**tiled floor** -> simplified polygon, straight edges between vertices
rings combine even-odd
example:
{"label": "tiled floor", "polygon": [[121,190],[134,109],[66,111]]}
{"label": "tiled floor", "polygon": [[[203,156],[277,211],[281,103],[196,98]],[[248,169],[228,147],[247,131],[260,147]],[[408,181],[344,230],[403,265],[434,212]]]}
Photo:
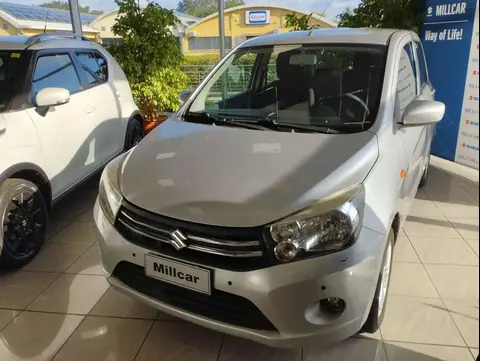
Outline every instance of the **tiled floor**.
{"label": "tiled floor", "polygon": [[433,157],[429,185],[417,195],[413,210],[397,243],[387,313],[380,332],[373,336],[357,337],[324,349],[282,350],[269,348],[192,325],[158,312],[110,289],[100,270],[98,249],[94,242],[91,209],[95,197],[97,180],[79,190],[54,212],[48,241],[40,255],[28,266],[17,272],[0,275],[0,360],[111,361],[202,361],[207,360],[234,361],[395,361],[472,361],[478,353],[479,343],[479,185],[478,172]]}

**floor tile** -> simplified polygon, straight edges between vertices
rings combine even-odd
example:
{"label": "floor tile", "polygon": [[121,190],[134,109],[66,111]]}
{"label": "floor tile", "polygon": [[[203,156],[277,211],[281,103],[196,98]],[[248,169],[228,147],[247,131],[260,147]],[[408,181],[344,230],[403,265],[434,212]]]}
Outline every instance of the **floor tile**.
{"label": "floor tile", "polygon": [[18,271],[13,273],[6,273],[0,276],[0,308],[6,308],[22,310],[30,303],[54,281],[59,275],[54,273],[32,272],[22,271]]}
{"label": "floor tile", "polygon": [[91,315],[134,318],[155,319],[157,315],[158,311],[139,301],[134,299],[129,296],[110,288],[96,305],[91,312]]}
{"label": "floor tile", "polygon": [[479,347],[479,302],[469,302],[449,300],[444,301],[463,337],[469,347]]}
{"label": "floor tile", "polygon": [[86,222],[74,221],[67,226],[59,232],[49,240],[50,242],[63,243],[85,243],[91,245],[96,241],[96,231],[95,226],[93,222]]}
{"label": "floor tile", "polygon": [[0,331],[17,316],[20,311],[12,310],[4,310],[0,309]]}
{"label": "floor tile", "polygon": [[303,354],[303,361],[318,361],[322,360],[329,361],[387,361],[386,353],[382,341],[357,338],[351,338],[342,342],[326,347],[316,349],[314,348],[305,348]]}
{"label": "floor tile", "polygon": [[471,300],[478,301],[479,297],[479,268],[472,266],[440,265],[425,264],[425,267],[441,297],[445,299]]}
{"label": "floor tile", "polygon": [[168,314],[160,311],[157,315],[156,318],[158,320],[166,321],[183,322],[187,322],[183,320],[174,316]]}
{"label": "floor tile", "polygon": [[80,216],[77,220],[80,222],[92,223],[94,222],[93,215],[93,208],[91,209],[89,209]]}
{"label": "floor tile", "polygon": [[470,353],[469,348],[430,345],[409,343],[386,342],[385,346],[388,358],[389,361],[472,361]]}
{"label": "floor tile", "polygon": [[470,246],[472,249],[477,255],[478,257],[479,253],[479,239],[477,238],[475,239],[466,239],[466,241]]}
{"label": "floor tile", "polygon": [[56,272],[63,272],[70,266],[89,248],[89,244],[69,244],[47,243],[36,257],[28,265],[23,268],[26,270]]}
{"label": "floor tile", "polygon": [[479,349],[477,348],[470,348],[470,351],[474,359],[476,359],[478,357],[479,353]]}
{"label": "floor tile", "polygon": [[457,231],[449,222],[444,216],[443,218],[437,217],[413,216],[409,216],[406,221],[404,227],[406,233],[409,238],[419,237],[421,238],[425,237],[438,238],[461,238],[460,234]]}
{"label": "floor tile", "polygon": [[403,262],[420,263],[420,261],[408,237],[403,237],[398,237],[396,242],[395,247],[393,258],[394,262]]}
{"label": "floor tile", "polygon": [[153,321],[115,318],[93,317],[87,317],[76,330],[72,336],[54,359],[54,361],[103,361],[107,360],[124,361],[133,361],[152,325]]}
{"label": "floor tile", "polygon": [[409,214],[410,216],[429,217],[438,217],[442,218],[444,216],[440,210],[430,198],[426,194],[421,191],[419,191],[414,201],[411,209]]}
{"label": "floor tile", "polygon": [[450,217],[448,218],[450,222],[457,230],[463,238],[468,239],[466,238],[478,239],[479,235],[479,217],[477,213],[476,218],[462,218]]}
{"label": "floor tile", "polygon": [[478,256],[474,252],[465,240],[461,239],[421,238],[411,238],[410,240],[420,259],[423,263],[438,264],[469,265],[478,266],[479,262]]}
{"label": "floor tile", "polygon": [[150,361],[154,360],[169,361],[216,361],[221,346],[222,334],[190,323],[176,322],[168,322],[156,321],[141,349],[135,361]]}
{"label": "floor tile", "polygon": [[223,341],[221,350],[219,356],[218,361],[297,361],[301,361],[301,349],[296,350],[273,348],[247,340],[226,335]]}
{"label": "floor tile", "polygon": [[56,234],[72,222],[71,220],[67,220],[56,217],[50,217],[49,220],[46,232],[46,239],[48,240],[50,239]]}
{"label": "floor tile", "polygon": [[381,329],[383,340],[389,341],[424,343],[441,345],[460,346],[466,346],[451,317],[441,300],[437,299],[431,299],[413,298],[394,296],[390,295],[388,299],[388,305],[383,323]]}
{"label": "floor tile", "polygon": [[81,274],[100,275],[103,275],[100,258],[100,252],[97,244],[95,243],[76,261],[64,272],[68,273]]}
{"label": "floor tile", "polygon": [[83,318],[82,316],[39,313],[35,312],[23,312],[0,333],[0,360],[5,361],[36,360],[34,361],[50,361],[79,325]]}
{"label": "floor tile", "polygon": [[109,287],[107,280],[103,276],[63,274],[38,297],[28,308],[30,310],[50,312],[68,313],[77,314],[88,314],[95,305],[100,299]]}
{"label": "floor tile", "polygon": [[479,209],[478,205],[478,201],[469,195],[471,201],[455,200],[453,199],[446,202],[435,202],[436,206],[440,209],[444,216],[449,217],[473,218],[478,217]]}
{"label": "floor tile", "polygon": [[421,297],[425,297],[440,298],[424,267],[421,263],[393,263],[391,278],[389,289],[389,294],[394,295]]}

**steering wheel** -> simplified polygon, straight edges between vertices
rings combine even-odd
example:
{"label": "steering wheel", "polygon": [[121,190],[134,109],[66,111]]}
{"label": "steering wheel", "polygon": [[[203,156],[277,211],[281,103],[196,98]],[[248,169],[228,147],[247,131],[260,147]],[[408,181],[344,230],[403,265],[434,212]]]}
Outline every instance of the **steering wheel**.
{"label": "steering wheel", "polygon": [[320,105],[324,101],[328,99],[339,99],[345,97],[349,98],[355,101],[362,106],[363,110],[364,108],[368,116],[370,113],[370,111],[368,107],[365,102],[353,93],[343,93],[345,94],[340,94],[332,96],[322,97],[319,100]]}

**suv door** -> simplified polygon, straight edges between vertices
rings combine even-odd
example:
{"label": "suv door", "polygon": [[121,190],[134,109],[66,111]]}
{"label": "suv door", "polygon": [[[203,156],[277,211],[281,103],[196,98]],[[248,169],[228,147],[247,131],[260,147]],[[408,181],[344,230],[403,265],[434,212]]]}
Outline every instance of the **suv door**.
{"label": "suv door", "polygon": [[[408,214],[413,203],[423,171],[428,135],[428,127],[423,126],[419,127],[406,127],[398,126],[396,133],[402,150],[403,168],[406,172],[401,188],[402,209],[404,215]],[[423,99],[423,91],[420,87],[419,69],[413,39],[409,37],[403,44],[398,61],[398,71],[395,108],[395,123],[401,124],[405,108],[413,101]],[[428,96],[428,92],[425,92],[425,96]]]}
{"label": "suv door", "polygon": [[89,101],[90,97],[80,79],[78,70],[74,62],[72,55],[69,50],[62,51],[61,50],[39,52],[34,60],[34,66],[29,80],[30,86],[30,103],[35,104],[35,96],[41,89],[54,87],[67,89],[71,95],[68,103],[43,109],[34,106],[26,110],[33,121],[37,130],[46,172],[51,182],[53,200],[80,181],[98,167],[97,158],[95,154],[95,140],[91,133],[94,128],[87,118],[91,108]]}
{"label": "suv door", "polygon": [[87,88],[88,100],[91,107],[89,110],[89,121],[92,125],[92,133],[95,144],[96,164],[100,165],[105,163],[123,150],[125,138],[125,128],[120,117],[121,111],[121,107],[118,99],[109,81],[108,63],[106,59],[97,51],[89,49],[87,50],[75,50],[75,56],[80,69],[80,75],[82,76]]}

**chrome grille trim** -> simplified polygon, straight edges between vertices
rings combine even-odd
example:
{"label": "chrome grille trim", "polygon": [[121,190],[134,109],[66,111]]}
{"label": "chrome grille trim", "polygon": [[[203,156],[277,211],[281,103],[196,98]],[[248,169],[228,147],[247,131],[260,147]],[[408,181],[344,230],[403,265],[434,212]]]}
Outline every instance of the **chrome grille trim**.
{"label": "chrome grille trim", "polygon": [[[187,240],[203,244],[204,245],[192,244],[188,244],[187,249],[200,252],[229,257],[247,258],[252,257],[262,257],[263,254],[260,248],[260,242],[256,241],[238,242],[195,236],[186,233]],[[171,245],[170,239],[166,238],[171,234],[167,230],[152,226],[143,222],[134,219],[123,211],[121,211],[121,216],[117,217],[117,221],[134,233],[147,238],[167,244]],[[138,228],[127,223],[122,218],[123,217],[134,224],[145,228],[154,232],[158,232],[163,235],[168,236],[165,238],[159,237],[159,235],[148,233],[139,229]],[[223,249],[207,246],[209,245],[222,247],[231,247],[237,249]],[[253,247],[257,250],[245,250],[240,248]]]}

